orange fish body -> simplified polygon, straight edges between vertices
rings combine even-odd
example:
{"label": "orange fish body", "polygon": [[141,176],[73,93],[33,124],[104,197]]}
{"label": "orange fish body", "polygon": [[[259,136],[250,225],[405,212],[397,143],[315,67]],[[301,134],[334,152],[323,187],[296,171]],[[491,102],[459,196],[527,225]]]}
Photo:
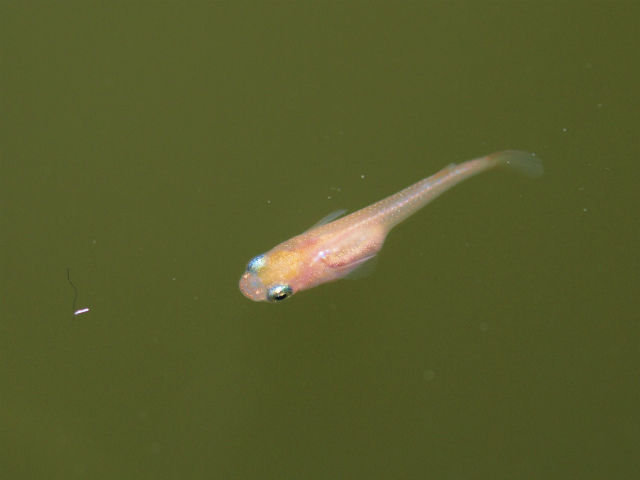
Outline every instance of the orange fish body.
{"label": "orange fish body", "polygon": [[540,176],[543,172],[542,164],[535,155],[526,152],[510,150],[496,153],[459,164],[451,164],[438,172],[390,196],[351,214],[326,223],[322,223],[282,243],[265,253],[254,257],[249,263],[239,282],[240,291],[248,298],[255,301],[280,301],[300,291],[342,278],[362,266],[376,255],[381,248],[389,231],[396,225],[414,213],[442,193],[463,180],[494,167],[504,166],[512,168],[530,176]]}

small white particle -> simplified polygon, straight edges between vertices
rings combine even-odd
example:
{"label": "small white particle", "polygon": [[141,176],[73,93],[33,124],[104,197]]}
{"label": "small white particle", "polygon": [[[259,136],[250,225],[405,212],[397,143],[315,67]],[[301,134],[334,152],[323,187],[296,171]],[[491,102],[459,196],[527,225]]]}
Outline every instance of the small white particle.
{"label": "small white particle", "polygon": [[567,132],[567,128],[562,128],[562,131],[566,133]]}
{"label": "small white particle", "polygon": [[91,311],[90,310],[89,308],[84,308],[82,309],[76,310],[74,313],[75,316]]}
{"label": "small white particle", "polygon": [[362,179],[366,178],[365,177],[365,174],[361,174],[360,177]]}

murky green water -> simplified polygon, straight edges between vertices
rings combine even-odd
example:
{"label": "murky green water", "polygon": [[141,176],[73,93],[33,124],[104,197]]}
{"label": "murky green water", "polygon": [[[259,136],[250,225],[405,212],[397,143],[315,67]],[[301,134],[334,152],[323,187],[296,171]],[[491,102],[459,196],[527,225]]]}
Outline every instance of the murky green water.
{"label": "murky green water", "polygon": [[[294,4],[265,2],[99,6],[81,1],[49,6],[6,1],[0,14],[2,88],[0,129],[2,281],[0,315],[0,475],[4,478],[247,478],[361,479],[636,478],[640,467],[640,317],[638,313],[639,183],[637,21],[640,10],[633,2],[514,2]],[[487,173],[456,188],[391,233],[373,276],[319,287],[278,305],[249,303],[236,286],[247,260],[340,208],[356,210],[454,162],[505,148],[532,150],[545,159],[546,175],[537,182],[500,172]],[[78,296],[67,280],[67,267]]]}

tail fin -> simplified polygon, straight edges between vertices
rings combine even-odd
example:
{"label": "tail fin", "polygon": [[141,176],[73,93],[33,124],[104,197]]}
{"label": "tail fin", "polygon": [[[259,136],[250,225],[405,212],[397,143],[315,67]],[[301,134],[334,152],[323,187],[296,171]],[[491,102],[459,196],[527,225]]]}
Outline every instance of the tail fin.
{"label": "tail fin", "polygon": [[490,155],[491,159],[496,162],[497,165],[503,165],[513,170],[526,176],[534,178],[542,176],[544,172],[542,161],[533,153],[515,150],[508,150],[499,152]]}

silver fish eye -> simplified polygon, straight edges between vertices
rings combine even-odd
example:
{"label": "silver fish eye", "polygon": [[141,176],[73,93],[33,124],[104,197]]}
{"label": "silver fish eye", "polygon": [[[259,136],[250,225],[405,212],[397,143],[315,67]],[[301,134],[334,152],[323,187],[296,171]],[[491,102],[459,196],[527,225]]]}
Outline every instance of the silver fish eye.
{"label": "silver fish eye", "polygon": [[246,270],[253,273],[257,273],[260,269],[264,267],[265,263],[265,259],[264,254],[262,254],[255,257],[248,262]]}
{"label": "silver fish eye", "polygon": [[294,293],[290,286],[286,285],[277,285],[270,288],[267,292],[267,299],[270,301],[280,301],[285,299]]}

